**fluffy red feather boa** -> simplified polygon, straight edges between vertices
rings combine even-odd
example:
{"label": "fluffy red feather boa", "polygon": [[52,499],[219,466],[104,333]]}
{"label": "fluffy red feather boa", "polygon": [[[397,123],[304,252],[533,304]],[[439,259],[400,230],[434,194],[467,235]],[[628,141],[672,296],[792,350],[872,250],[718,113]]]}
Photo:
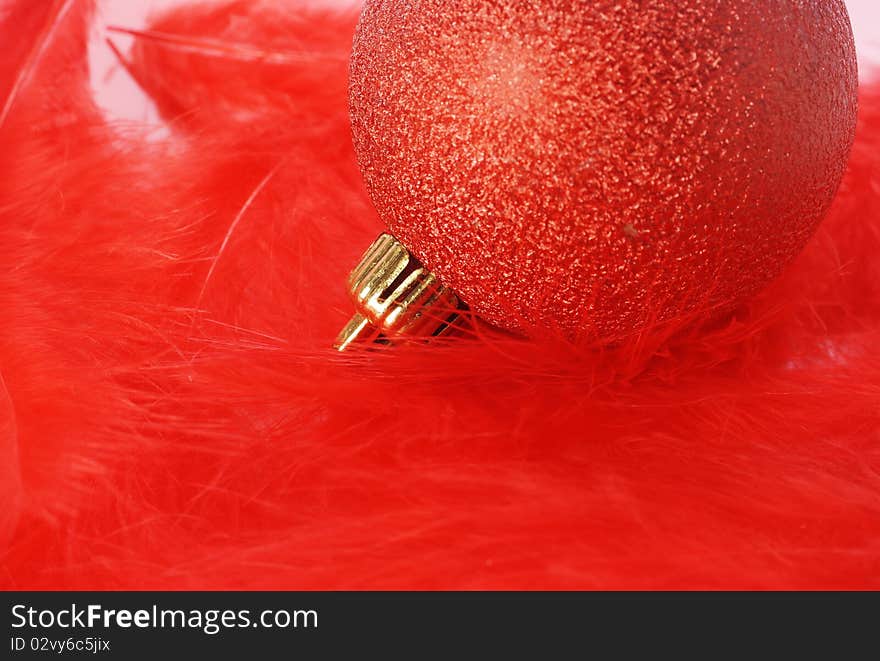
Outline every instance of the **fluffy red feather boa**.
{"label": "fluffy red feather boa", "polygon": [[346,106],[347,55],[356,14],[246,1],[176,11],[156,20],[122,61],[169,122],[171,137],[158,139],[145,129],[109,122],[91,97],[86,55],[89,8],[82,0],[0,2],[0,429],[0,585],[29,588],[880,588],[880,87],[865,86],[853,163],[833,212],[807,251],[773,287],[718,328],[671,337],[654,331],[607,350],[493,336],[339,357],[328,346],[350,311],[343,285],[346,273],[379,230],[352,156]]}

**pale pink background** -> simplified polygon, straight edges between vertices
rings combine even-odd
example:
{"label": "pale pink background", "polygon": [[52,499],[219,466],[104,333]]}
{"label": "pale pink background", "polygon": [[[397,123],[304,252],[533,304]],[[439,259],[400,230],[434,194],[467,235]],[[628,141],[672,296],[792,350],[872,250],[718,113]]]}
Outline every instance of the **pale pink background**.
{"label": "pale pink background", "polygon": [[[154,109],[116,61],[105,42],[105,26],[112,25],[134,28],[143,27],[148,14],[173,4],[182,4],[187,0],[99,0],[99,17],[91,53],[92,81],[96,99],[111,118],[155,125],[161,134],[161,125]],[[876,75],[874,69],[880,62],[880,0],[847,0],[859,50],[861,71],[863,78]],[[111,36],[124,53],[130,45],[130,39],[117,34]],[[351,5],[358,0],[312,0],[333,5]],[[270,0],[276,2],[281,2],[286,0]]]}

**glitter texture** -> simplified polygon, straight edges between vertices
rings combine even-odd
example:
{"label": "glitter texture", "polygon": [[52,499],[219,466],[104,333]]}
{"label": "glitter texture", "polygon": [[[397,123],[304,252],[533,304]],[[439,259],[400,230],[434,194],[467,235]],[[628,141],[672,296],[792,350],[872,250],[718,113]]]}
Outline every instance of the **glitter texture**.
{"label": "glitter texture", "polygon": [[570,338],[613,339],[654,322],[725,307],[752,294],[776,276],[807,242],[830,205],[846,166],[856,120],[857,72],[852,32],[843,3],[837,0],[457,0],[367,0],[358,29],[351,62],[351,110],[355,149],[373,201],[390,230],[481,316],[502,327],[534,333],[560,331]]}

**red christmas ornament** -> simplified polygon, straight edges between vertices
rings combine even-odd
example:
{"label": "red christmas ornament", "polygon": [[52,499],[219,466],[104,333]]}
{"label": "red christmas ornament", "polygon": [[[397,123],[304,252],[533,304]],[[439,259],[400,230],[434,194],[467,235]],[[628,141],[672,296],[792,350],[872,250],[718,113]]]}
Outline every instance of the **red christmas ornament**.
{"label": "red christmas ornament", "polygon": [[725,309],[757,291],[803,248],[828,209],[845,169],[854,135],[857,100],[857,69],[852,30],[841,0],[659,0],[650,3],[595,0],[464,0],[453,3],[437,0],[367,0],[356,35],[351,65],[351,111],[355,148],[373,201],[393,235],[477,313],[498,326],[531,333],[560,332],[571,338],[616,339],[654,322]]}

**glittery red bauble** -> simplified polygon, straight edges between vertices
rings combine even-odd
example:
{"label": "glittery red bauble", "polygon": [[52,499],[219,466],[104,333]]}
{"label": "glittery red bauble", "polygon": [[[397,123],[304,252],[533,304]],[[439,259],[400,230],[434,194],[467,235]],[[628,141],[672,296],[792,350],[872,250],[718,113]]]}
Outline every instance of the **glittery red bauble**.
{"label": "glittery red bauble", "polygon": [[367,0],[356,36],[351,65],[351,111],[356,151],[374,203],[390,230],[480,315],[500,326],[528,331],[561,330],[570,337],[617,338],[649,323],[696,311],[718,310],[743,299],[771,280],[803,247],[825,214],[841,180],[855,132],[857,75],[853,36],[843,1],[836,0],[458,0]]}

